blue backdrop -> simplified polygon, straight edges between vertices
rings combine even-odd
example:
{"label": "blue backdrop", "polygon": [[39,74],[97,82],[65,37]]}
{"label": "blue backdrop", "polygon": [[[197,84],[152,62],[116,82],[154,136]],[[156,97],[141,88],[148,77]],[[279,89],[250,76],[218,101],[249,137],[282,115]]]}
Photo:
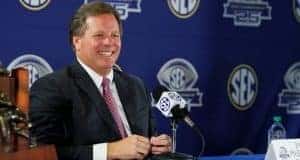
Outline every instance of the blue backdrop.
{"label": "blue backdrop", "polygon": [[[273,1],[269,0],[142,0],[106,0],[118,9],[122,15],[124,27],[123,46],[118,64],[127,72],[137,75],[142,78],[150,91],[159,85],[163,85],[182,94],[188,102],[191,117],[200,126],[205,142],[204,155],[215,155],[265,153],[267,145],[267,130],[271,124],[273,115],[282,115],[288,138],[300,137],[300,17],[300,0]],[[74,55],[68,42],[68,26],[71,17],[75,10],[87,0],[52,1],[48,0],[3,0],[0,6],[0,16],[2,20],[0,27],[0,61],[9,69],[19,66],[27,67],[30,71],[30,77],[31,83],[45,74],[63,67],[74,60]],[[201,154],[202,143],[201,138],[184,124],[180,122],[177,137],[177,151],[197,155]],[[169,120],[161,115],[157,109],[153,108],[159,131],[171,134]]]}

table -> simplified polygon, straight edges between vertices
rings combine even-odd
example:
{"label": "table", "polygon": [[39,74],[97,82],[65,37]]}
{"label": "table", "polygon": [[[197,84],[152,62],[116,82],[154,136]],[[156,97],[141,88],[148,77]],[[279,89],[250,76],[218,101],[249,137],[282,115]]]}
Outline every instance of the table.
{"label": "table", "polygon": [[[215,156],[199,157],[198,160],[264,160],[265,155],[263,154],[256,154],[254,155],[243,155],[225,156]],[[183,156],[189,156],[183,153],[177,153],[174,155],[172,154],[168,154],[156,156],[151,157],[151,160],[169,160],[182,159],[186,159],[181,156],[185,155]],[[191,157],[188,159],[196,159],[192,157]],[[176,157],[176,158],[174,157],[175,155]]]}
{"label": "table", "polygon": [[263,154],[258,154],[254,155],[244,155],[228,156],[221,156],[205,157],[201,157],[197,159],[199,160],[264,160],[264,156],[266,155]]}

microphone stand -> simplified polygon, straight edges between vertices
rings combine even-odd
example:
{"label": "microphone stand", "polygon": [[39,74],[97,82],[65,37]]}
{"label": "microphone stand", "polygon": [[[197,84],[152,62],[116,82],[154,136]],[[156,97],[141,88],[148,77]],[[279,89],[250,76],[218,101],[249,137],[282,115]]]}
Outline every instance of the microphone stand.
{"label": "microphone stand", "polygon": [[176,151],[176,140],[177,128],[178,124],[177,126],[177,120],[173,118],[171,120],[172,136],[172,153],[175,153]]}
{"label": "microphone stand", "polygon": [[151,160],[197,160],[197,157],[192,157],[194,156],[183,153],[176,152],[176,139],[178,123],[179,119],[173,117],[172,119],[171,117],[171,121],[172,137],[172,148],[171,153],[167,153],[162,155],[156,155],[151,157]]}

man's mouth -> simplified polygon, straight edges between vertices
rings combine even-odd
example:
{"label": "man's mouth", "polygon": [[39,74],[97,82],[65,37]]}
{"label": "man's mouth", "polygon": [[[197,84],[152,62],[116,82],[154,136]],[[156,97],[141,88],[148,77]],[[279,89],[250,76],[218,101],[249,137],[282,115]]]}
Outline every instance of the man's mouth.
{"label": "man's mouth", "polygon": [[102,51],[101,50],[100,55],[109,57],[113,55],[113,52],[111,51]]}

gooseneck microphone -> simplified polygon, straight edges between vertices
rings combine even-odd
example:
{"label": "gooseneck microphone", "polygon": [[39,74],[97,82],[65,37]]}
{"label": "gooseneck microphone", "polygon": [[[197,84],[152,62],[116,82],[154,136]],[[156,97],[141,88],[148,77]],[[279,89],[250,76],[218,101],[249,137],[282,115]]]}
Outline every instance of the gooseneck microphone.
{"label": "gooseneck microphone", "polygon": [[153,98],[156,103],[155,107],[162,113],[165,117],[170,118],[176,122],[176,123],[181,120],[182,120],[191,128],[197,133],[197,135],[201,137],[202,143],[202,149],[200,154],[204,152],[204,147],[205,145],[204,138],[199,127],[196,124],[190,117],[187,108],[187,103],[181,95],[174,91],[169,91],[166,87],[162,86],[159,86],[153,90],[152,95]]}
{"label": "gooseneck microphone", "polygon": [[156,103],[156,107],[165,117],[172,118],[178,121],[178,120],[182,120],[190,127],[198,131],[197,132],[197,133],[201,131],[200,130],[190,117],[189,117],[187,108],[186,107],[187,104],[185,100],[176,92],[172,91],[168,91],[168,89],[167,88],[163,86],[159,86],[153,91],[153,95],[152,95]]}

